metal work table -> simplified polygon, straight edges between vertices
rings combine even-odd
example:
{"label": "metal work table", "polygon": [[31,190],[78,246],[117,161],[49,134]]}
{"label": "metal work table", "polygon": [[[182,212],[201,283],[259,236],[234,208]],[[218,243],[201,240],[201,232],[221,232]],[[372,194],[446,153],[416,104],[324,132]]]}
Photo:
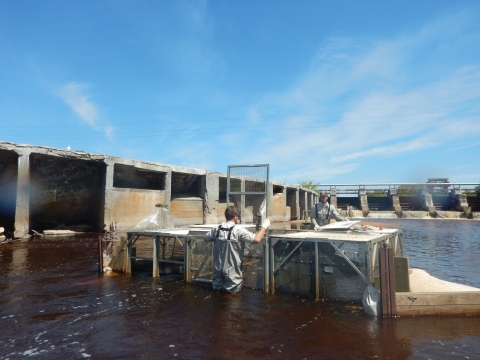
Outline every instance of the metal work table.
{"label": "metal work table", "polygon": [[[166,246],[166,239],[173,238],[178,242],[185,252],[185,248],[179,238],[185,238],[188,234],[190,230],[171,230],[162,229],[158,230],[130,230],[126,231],[127,235],[127,240],[126,273],[131,273],[131,259],[153,260],[153,266],[152,277],[159,277],[159,263],[167,263],[185,266],[186,255],[182,261],[162,259],[159,255],[160,245]],[[153,258],[135,257],[132,256],[132,250],[133,246],[140,237],[151,237],[153,241]]]}
{"label": "metal work table", "polygon": [[[282,234],[271,234],[267,241],[267,246],[270,262],[269,267],[269,271],[271,291],[273,294],[275,287],[275,274],[282,266],[295,252],[304,242],[314,243],[315,259],[315,277],[316,299],[320,299],[320,283],[319,254],[318,243],[330,243],[335,250],[337,255],[341,256],[362,278],[366,284],[372,284],[374,281],[374,276],[375,264],[379,247],[386,243],[389,247],[393,249],[395,256],[403,256],[402,231],[397,229],[385,229],[383,230],[374,230],[366,232],[336,231],[306,231]],[[350,260],[340,248],[343,243],[352,243],[356,244],[364,251],[367,259],[365,274]],[[275,245],[281,241],[297,242],[296,246],[277,264],[275,264],[274,249]]]}

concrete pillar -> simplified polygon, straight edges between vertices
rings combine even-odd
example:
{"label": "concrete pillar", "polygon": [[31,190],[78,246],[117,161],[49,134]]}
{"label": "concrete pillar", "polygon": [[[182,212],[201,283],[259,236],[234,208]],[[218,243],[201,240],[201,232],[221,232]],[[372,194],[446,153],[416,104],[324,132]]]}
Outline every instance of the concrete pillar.
{"label": "concrete pillar", "polygon": [[300,217],[299,219],[305,220],[305,214],[307,202],[307,195],[306,191],[299,189],[299,200],[300,214],[299,212]]}
{"label": "concrete pillar", "polygon": [[331,189],[330,192],[330,204],[333,206],[338,209],[338,205],[336,189]]}
{"label": "concrete pillar", "polygon": [[110,224],[115,221],[113,218],[113,188],[114,172],[114,168],[115,162],[110,159],[105,160],[106,167],[105,182],[104,215],[104,226]]}
{"label": "concrete pillar", "polygon": [[400,204],[399,198],[397,193],[397,189],[389,189],[389,196],[391,200],[392,205],[392,209],[394,210],[396,214],[399,218],[402,217],[402,210]]}
{"label": "concrete pillar", "polygon": [[282,221],[288,221],[291,219],[287,218],[287,189],[284,185],[283,188],[283,216]]}
{"label": "concrete pillar", "polygon": [[432,197],[431,194],[428,193],[428,190],[424,190],[423,193],[424,200],[423,207],[426,210],[428,210],[429,214],[431,217],[435,217],[436,215],[436,209],[433,203]]}
{"label": "concrete pillar", "polygon": [[364,217],[368,216],[369,210],[368,203],[368,199],[367,194],[365,189],[360,189],[359,192],[359,198],[362,212]]}
{"label": "concrete pillar", "polygon": [[[268,212],[267,217],[272,217],[273,215],[273,183],[270,182],[269,184],[267,202],[268,200]],[[262,220],[263,222],[263,219]]]}
{"label": "concrete pillar", "polygon": [[167,170],[166,172],[165,181],[165,204],[167,207],[169,211],[170,211],[172,187],[172,172],[171,170]]}
{"label": "concrete pillar", "polygon": [[[290,188],[290,195],[288,195],[288,200],[287,203],[289,204],[291,209],[290,220],[296,220],[300,219],[299,195],[299,189],[297,188]],[[287,193],[288,194],[288,190]]]}
{"label": "concrete pillar", "polygon": [[[245,220],[247,217],[245,205],[245,195],[240,195],[240,204],[236,205],[239,210],[240,214],[240,218],[242,223],[246,223],[246,220]],[[243,179],[241,179],[241,185],[240,192],[245,192],[245,180]]]}
{"label": "concrete pillar", "polygon": [[29,214],[30,186],[30,170],[29,153],[27,154],[20,154],[18,158],[17,188],[15,213],[14,236],[15,238],[28,236],[29,228]]}
{"label": "concrete pillar", "polygon": [[309,195],[307,191],[305,191],[304,194],[304,207],[303,216],[303,220],[307,220],[308,218],[310,209],[308,205],[308,195]]}
{"label": "concrete pillar", "polygon": [[452,200],[454,200],[456,204],[455,206],[455,210],[463,212],[466,218],[472,218],[472,212],[471,207],[468,206],[468,202],[466,196],[461,189],[453,189],[451,193]]}
{"label": "concrete pillar", "polygon": [[219,178],[217,174],[207,172],[204,178],[203,176],[204,182],[202,185],[203,209],[203,224],[216,224],[218,217],[219,190]]}

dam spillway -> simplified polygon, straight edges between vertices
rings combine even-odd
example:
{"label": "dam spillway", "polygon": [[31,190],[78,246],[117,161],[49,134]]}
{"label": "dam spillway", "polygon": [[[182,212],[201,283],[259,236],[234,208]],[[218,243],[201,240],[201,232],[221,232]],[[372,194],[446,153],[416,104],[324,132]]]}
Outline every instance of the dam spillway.
{"label": "dam spillway", "polygon": [[[132,228],[159,204],[166,207],[184,225],[217,223],[223,221],[226,206],[227,174],[212,171],[158,163],[140,161],[104,155],[95,155],[80,151],[63,150],[46,147],[0,142],[0,225],[15,237],[23,237],[34,230],[40,232],[47,229],[67,228],[76,231],[102,231],[106,225],[115,222],[120,229]],[[272,221],[300,220],[318,199],[316,192],[299,186],[270,181],[268,191],[271,201],[268,216]],[[240,178],[240,182],[246,186],[253,183],[255,179]]]}
{"label": "dam spillway", "polygon": [[[0,226],[15,237],[22,237],[32,232],[50,229],[68,228],[77,231],[102,231],[105,225],[114,222],[121,228],[131,228],[142,219],[158,204],[166,206],[172,214],[186,225],[220,223],[223,219],[223,213],[226,207],[227,177],[225,173],[165,164],[128,159],[105,155],[95,155],[80,151],[74,151],[5,142],[0,142]],[[437,217],[480,218],[480,202],[479,183],[474,183],[468,188],[461,188],[452,184],[430,184],[411,192],[385,183],[381,190],[362,185],[355,188],[338,185],[320,185],[317,190],[329,189],[331,203],[337,206],[343,216],[356,217]],[[307,220],[310,209],[318,200],[318,195],[314,190],[295,185],[270,180],[268,191],[271,203],[267,216],[273,221]],[[253,180],[241,179],[243,184]]]}

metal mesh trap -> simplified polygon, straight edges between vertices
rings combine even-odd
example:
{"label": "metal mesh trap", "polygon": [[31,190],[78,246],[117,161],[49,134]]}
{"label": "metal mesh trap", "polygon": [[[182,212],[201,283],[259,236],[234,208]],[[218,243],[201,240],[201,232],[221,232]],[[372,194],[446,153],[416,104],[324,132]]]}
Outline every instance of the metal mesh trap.
{"label": "metal mesh trap", "polygon": [[240,223],[245,224],[256,224],[257,231],[262,222],[267,216],[269,208],[269,199],[268,195],[269,183],[269,164],[262,165],[232,165],[228,166],[227,177],[227,202],[237,207],[240,212]]}

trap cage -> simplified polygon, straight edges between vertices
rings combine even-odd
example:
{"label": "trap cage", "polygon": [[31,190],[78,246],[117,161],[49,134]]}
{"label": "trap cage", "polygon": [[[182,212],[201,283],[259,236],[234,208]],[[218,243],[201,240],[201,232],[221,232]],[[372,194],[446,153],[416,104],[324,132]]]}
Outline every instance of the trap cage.
{"label": "trap cage", "polygon": [[282,234],[272,234],[269,241],[270,261],[270,276],[271,292],[290,292],[308,295],[315,294],[315,299],[361,302],[367,284],[375,284],[379,276],[379,263],[378,256],[379,250],[383,245],[393,249],[394,256],[403,256],[402,231],[395,229],[386,229],[380,232],[358,233],[347,231],[313,231],[293,232]]}
{"label": "trap cage", "polygon": [[[379,262],[378,257],[379,249],[385,245],[392,249],[395,256],[403,256],[402,231],[395,229],[385,229],[380,232],[322,231],[272,230],[268,238],[260,245],[247,244],[244,251],[243,274],[245,287],[261,290],[268,293],[280,292],[300,294],[306,296],[314,296],[317,300],[324,299],[343,301],[361,302],[366,284],[376,284],[379,276]],[[203,242],[204,231],[200,237],[190,231],[187,248],[186,282],[204,281],[211,280],[213,244]]]}
{"label": "trap cage", "polygon": [[[227,190],[226,194],[227,206],[233,205],[237,207],[240,213],[238,226],[244,227],[253,232],[257,232],[267,216],[269,209],[269,165],[264,163],[259,165],[229,165],[227,172]],[[199,227],[189,229],[190,231],[186,249],[187,253],[187,259],[185,275],[187,282],[208,281],[212,280],[213,260],[213,242],[205,243],[202,239],[210,228]],[[269,288],[268,279],[268,261],[269,251],[265,251],[266,244],[264,240],[261,244],[250,244],[242,243],[243,262],[242,260],[243,286],[268,292]]]}
{"label": "trap cage", "polygon": [[257,231],[262,222],[267,216],[269,208],[269,164],[263,164],[261,165],[232,165],[228,166],[227,177],[227,204],[232,204],[238,208],[240,213],[240,224],[255,224]]}

